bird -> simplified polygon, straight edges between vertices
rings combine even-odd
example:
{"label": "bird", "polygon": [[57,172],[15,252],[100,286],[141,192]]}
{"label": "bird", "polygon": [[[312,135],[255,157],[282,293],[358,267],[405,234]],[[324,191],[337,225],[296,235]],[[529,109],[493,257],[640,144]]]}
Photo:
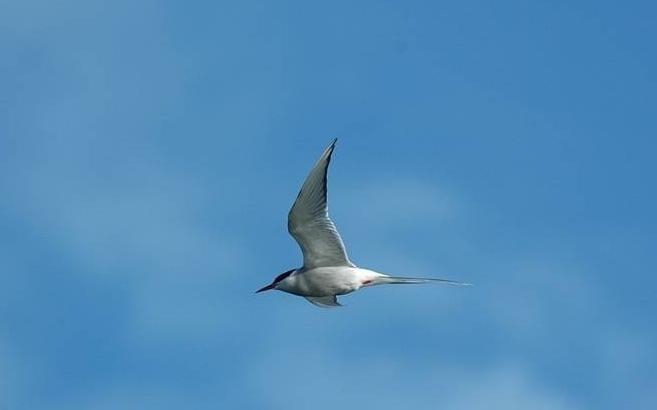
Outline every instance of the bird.
{"label": "bird", "polygon": [[270,290],[276,290],[303,297],[318,307],[329,308],[342,306],[338,300],[338,296],[345,295],[367,287],[388,284],[419,284],[437,282],[453,285],[468,285],[470,284],[441,278],[420,278],[392,276],[356,266],[349,258],[344,244],[335,224],[328,214],[327,189],[327,173],[336,144],[336,137],[325,150],[308,175],[288,215],[288,231],[298,244],[303,254],[303,267],[291,269],[276,276],[270,284],[259,289],[254,293],[259,293]]}

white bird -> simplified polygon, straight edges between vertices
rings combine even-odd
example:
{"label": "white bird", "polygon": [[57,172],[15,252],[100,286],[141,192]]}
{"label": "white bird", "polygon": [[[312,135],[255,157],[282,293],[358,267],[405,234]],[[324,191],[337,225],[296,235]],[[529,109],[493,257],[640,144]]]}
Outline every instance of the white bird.
{"label": "white bird", "polygon": [[384,284],[415,284],[433,282],[441,282],[456,285],[468,285],[468,284],[445,279],[396,277],[357,267],[349,259],[343,242],[334,223],[329,216],[327,204],[327,170],[337,141],[337,137],[324,152],[315,165],[306,179],[288,215],[288,231],[298,243],[303,254],[303,264],[301,268],[289,270],[277,276],[272,283],[260,289],[256,293],[274,289],[303,297],[315,305],[322,307],[334,307],[341,306],[337,299],[337,295],[344,295],[366,287]]}

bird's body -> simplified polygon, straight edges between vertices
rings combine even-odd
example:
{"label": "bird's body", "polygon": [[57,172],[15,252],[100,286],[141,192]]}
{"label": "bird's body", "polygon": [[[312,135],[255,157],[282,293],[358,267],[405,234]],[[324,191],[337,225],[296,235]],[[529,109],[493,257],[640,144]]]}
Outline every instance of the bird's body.
{"label": "bird's body", "polygon": [[409,284],[433,282],[441,282],[464,285],[463,283],[442,279],[395,277],[358,267],[349,260],[342,240],[333,222],[328,215],[327,196],[327,171],[337,138],[324,152],[306,179],[288,216],[288,230],[298,243],[304,256],[304,263],[303,267],[285,272],[277,276],[271,284],[260,289],[255,293],[273,289],[304,297],[316,306],[327,307],[340,306],[336,296],[351,293],[364,287],[385,284]]}
{"label": "bird's body", "polygon": [[347,266],[328,266],[309,269],[301,268],[295,271],[285,280],[281,284],[277,289],[301,296],[323,297],[328,296],[348,294],[372,283],[375,278],[382,275],[372,271],[355,267]]}

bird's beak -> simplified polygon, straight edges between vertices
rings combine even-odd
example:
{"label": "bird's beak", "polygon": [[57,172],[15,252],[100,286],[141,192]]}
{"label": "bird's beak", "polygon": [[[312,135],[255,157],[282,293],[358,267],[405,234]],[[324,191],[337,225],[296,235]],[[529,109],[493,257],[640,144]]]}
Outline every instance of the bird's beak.
{"label": "bird's beak", "polygon": [[265,291],[270,290],[275,288],[275,286],[274,284],[270,284],[256,291],[255,293],[259,293]]}

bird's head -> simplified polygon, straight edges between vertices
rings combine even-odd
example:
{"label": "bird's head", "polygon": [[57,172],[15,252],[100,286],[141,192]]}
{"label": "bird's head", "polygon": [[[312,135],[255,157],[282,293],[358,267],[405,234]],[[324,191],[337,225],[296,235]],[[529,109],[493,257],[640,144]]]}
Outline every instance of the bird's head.
{"label": "bird's head", "polygon": [[296,269],[292,269],[292,270],[287,271],[278,275],[273,281],[272,283],[256,291],[255,293],[259,293],[265,291],[273,289],[277,289],[277,285],[291,275],[295,270]]}

